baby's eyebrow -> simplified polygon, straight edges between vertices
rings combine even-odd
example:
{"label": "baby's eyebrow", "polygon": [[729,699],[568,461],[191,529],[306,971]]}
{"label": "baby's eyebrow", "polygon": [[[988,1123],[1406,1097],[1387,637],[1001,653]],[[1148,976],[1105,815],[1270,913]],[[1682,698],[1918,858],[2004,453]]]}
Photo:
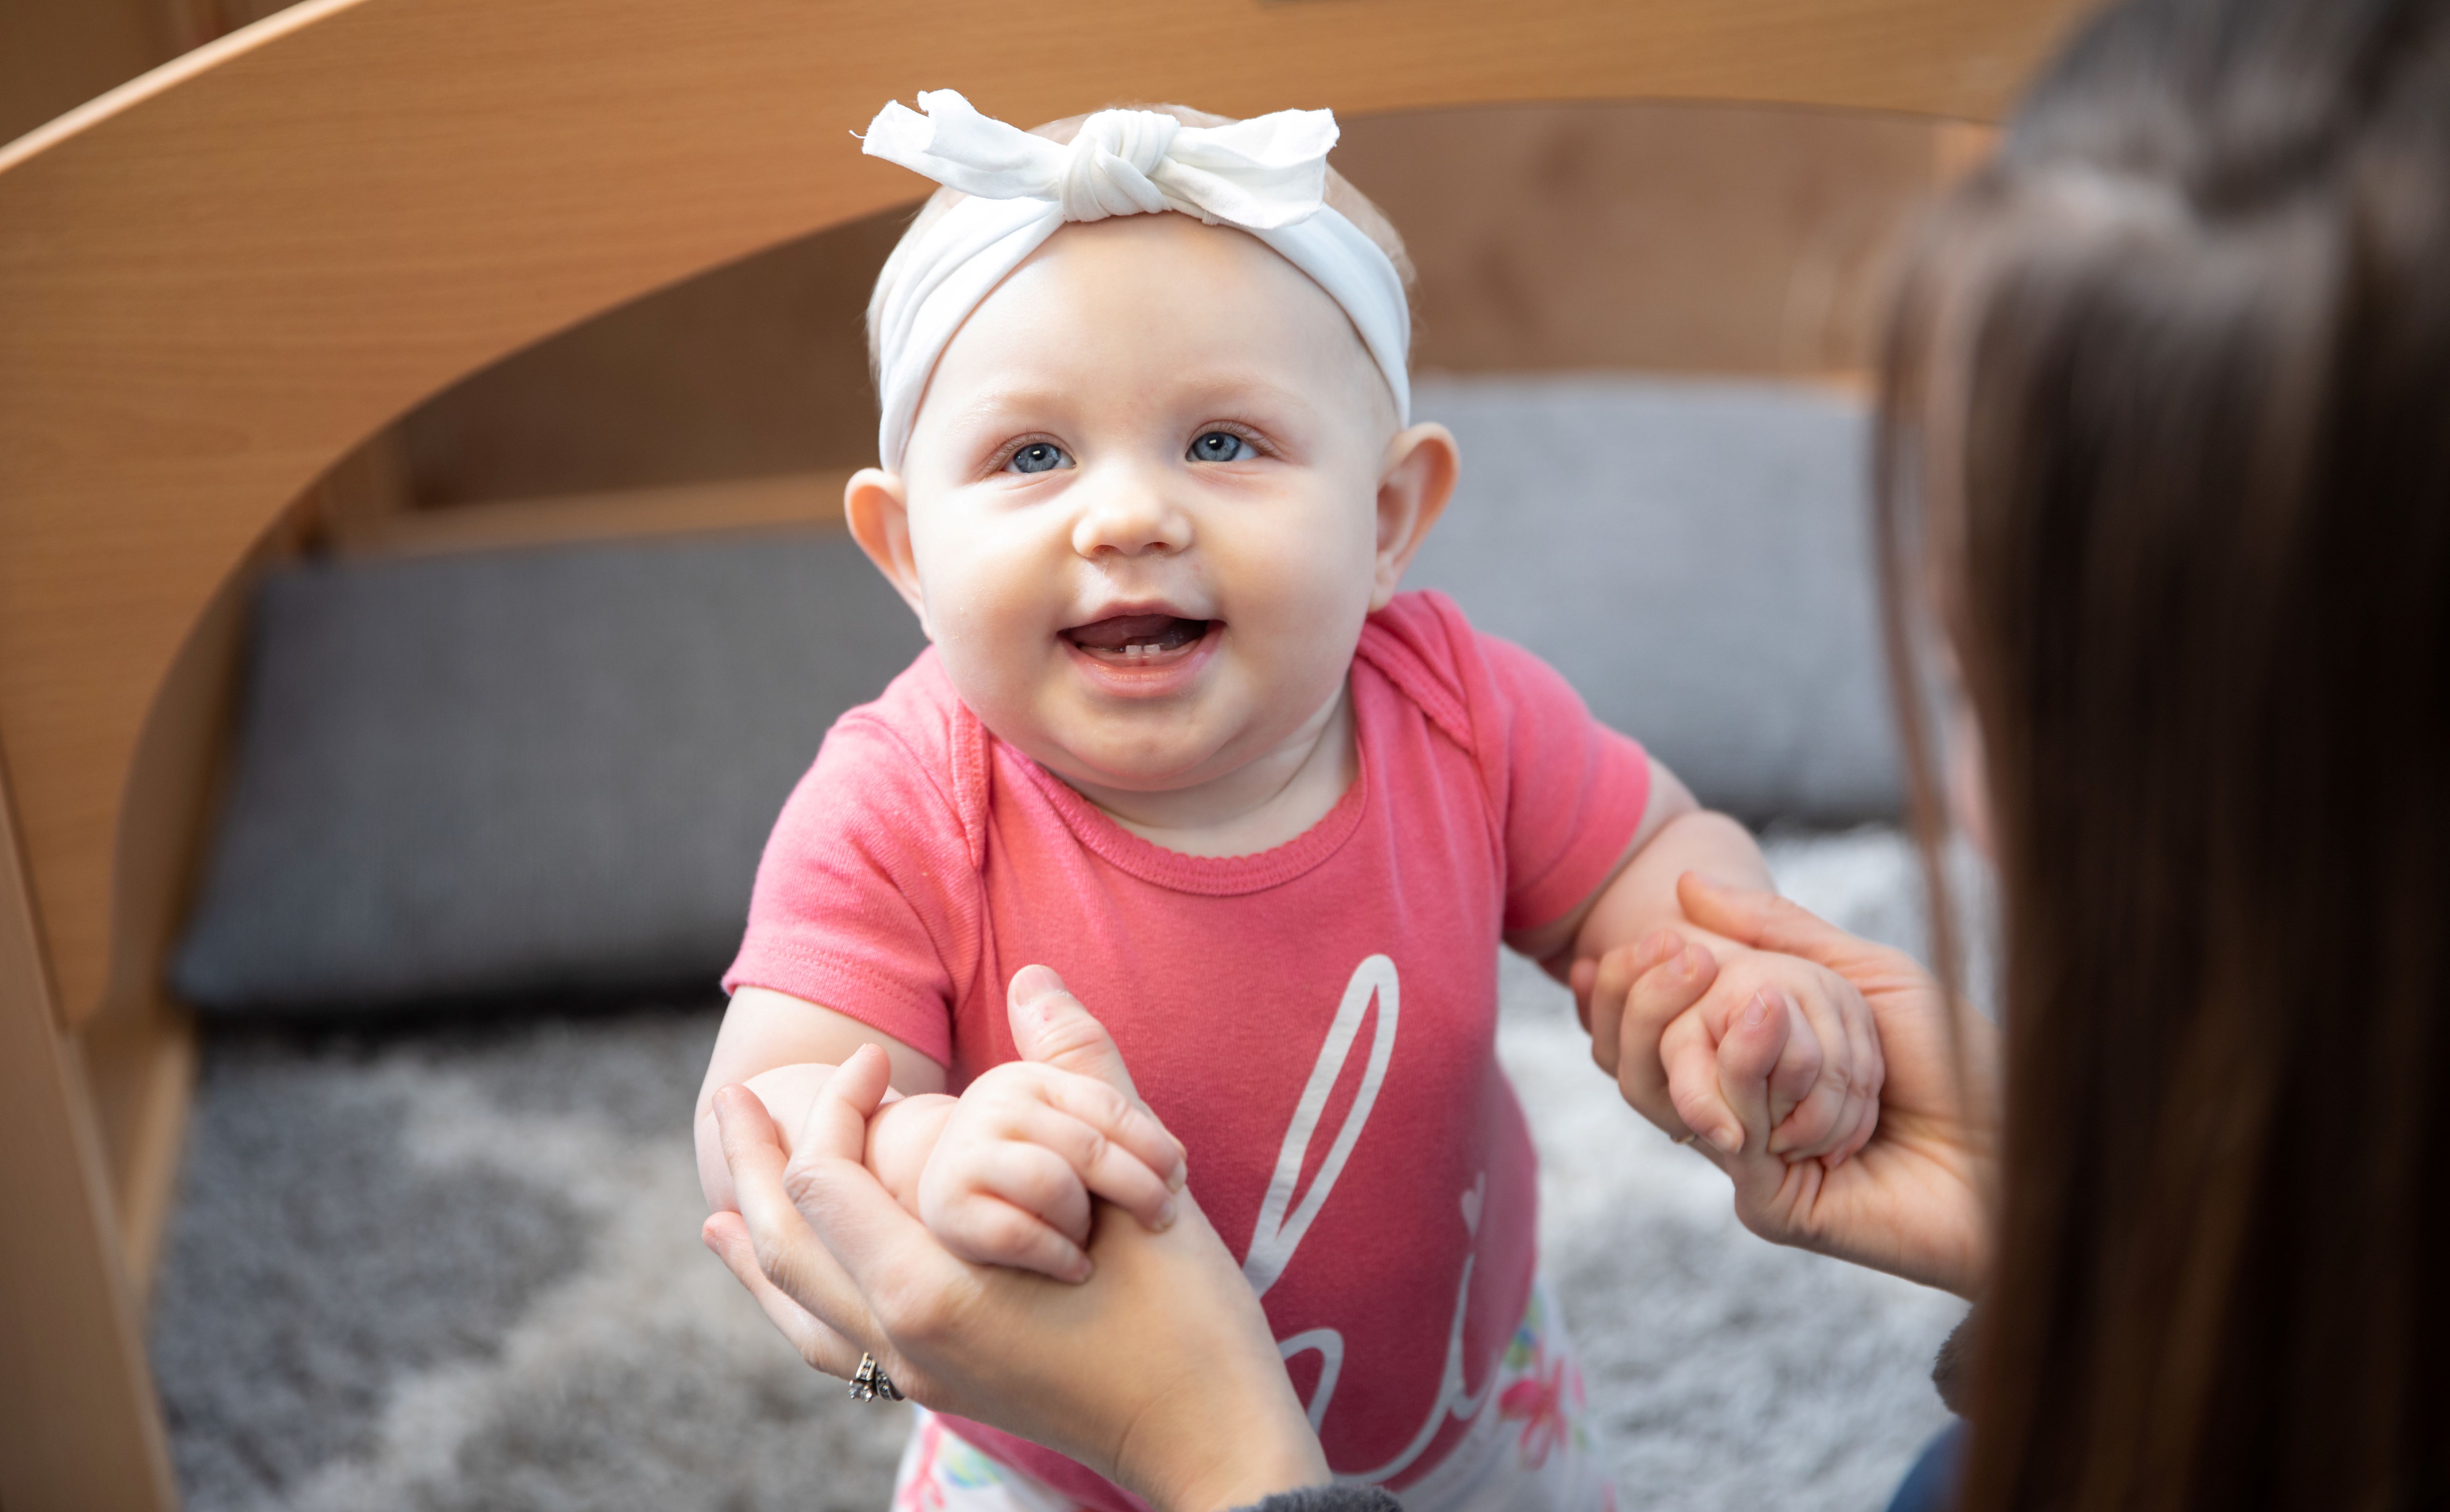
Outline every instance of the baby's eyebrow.
{"label": "baby's eyebrow", "polygon": [[[1141,397],[1157,405],[1185,412],[1188,419],[1231,418],[1229,412],[1250,406],[1264,407],[1272,412],[1299,415],[1315,408],[1314,398],[1259,373],[1227,369],[1182,375],[1155,393]],[[956,425],[995,427],[1011,423],[1016,416],[1040,417],[1059,425],[1074,417],[1088,399],[1078,387],[1032,380],[990,384],[965,397],[950,417]],[[1200,410],[1215,410],[1216,414],[1189,415]]]}
{"label": "baby's eyebrow", "polygon": [[1297,392],[1263,376],[1228,371],[1222,373],[1188,376],[1182,387],[1184,400],[1191,403],[1259,400],[1291,408],[1306,407],[1310,401]]}
{"label": "baby's eyebrow", "polygon": [[1030,383],[988,387],[968,397],[956,413],[957,419],[993,419],[1014,410],[1036,412],[1061,409],[1077,401],[1078,396],[1059,385]]}

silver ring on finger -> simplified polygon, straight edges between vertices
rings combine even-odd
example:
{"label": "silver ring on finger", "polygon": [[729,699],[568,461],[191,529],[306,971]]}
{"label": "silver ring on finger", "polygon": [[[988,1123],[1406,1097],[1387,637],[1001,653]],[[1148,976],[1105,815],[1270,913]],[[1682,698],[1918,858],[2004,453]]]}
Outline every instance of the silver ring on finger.
{"label": "silver ring on finger", "polygon": [[904,1397],[888,1375],[878,1364],[871,1353],[864,1352],[859,1367],[848,1382],[848,1396],[863,1403],[876,1401],[900,1402]]}

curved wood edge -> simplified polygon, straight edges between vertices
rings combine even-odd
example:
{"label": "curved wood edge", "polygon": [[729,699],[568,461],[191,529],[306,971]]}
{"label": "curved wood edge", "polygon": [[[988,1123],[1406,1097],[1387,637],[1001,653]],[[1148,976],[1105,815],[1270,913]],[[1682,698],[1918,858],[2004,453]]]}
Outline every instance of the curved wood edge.
{"label": "curved wood edge", "polygon": [[19,141],[0,174],[0,745],[17,785],[29,869],[64,1018],[75,1023],[104,998],[109,972],[113,884],[131,761],[182,639],[281,509],[358,441],[438,389],[528,342],[682,277],[907,198],[911,181],[843,141],[885,98],[949,82],[1010,119],[1043,119],[1122,98],[1176,98],[1242,113],[1301,102],[1362,112],[1531,99],[1653,97],[1761,100],[1990,119],[2070,15],[2070,0],[1148,0],[1120,27],[1106,0],[935,0],[924,10],[828,0],[311,0]]}
{"label": "curved wood edge", "polygon": [[164,1434],[157,1412],[100,1134],[91,1115],[77,1044],[55,1031],[4,785],[0,781],[0,1503],[14,1512],[82,1508],[167,1509],[177,1504]]}
{"label": "curved wood edge", "polygon": [[0,173],[151,97],[221,65],[231,57],[271,42],[288,32],[318,23],[331,12],[359,3],[362,0],[299,0],[284,10],[195,48],[62,114],[10,142],[0,144]]}

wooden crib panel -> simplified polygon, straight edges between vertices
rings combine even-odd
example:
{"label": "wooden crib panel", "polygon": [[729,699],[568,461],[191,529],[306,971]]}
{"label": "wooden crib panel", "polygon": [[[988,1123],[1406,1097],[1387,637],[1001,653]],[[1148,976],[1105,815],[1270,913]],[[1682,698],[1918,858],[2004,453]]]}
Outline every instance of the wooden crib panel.
{"label": "wooden crib panel", "polygon": [[57,1035],[4,785],[0,785],[0,1506],[17,1512],[75,1508],[156,1509],[177,1504],[114,1210],[101,1135],[90,1114],[75,1041]]}

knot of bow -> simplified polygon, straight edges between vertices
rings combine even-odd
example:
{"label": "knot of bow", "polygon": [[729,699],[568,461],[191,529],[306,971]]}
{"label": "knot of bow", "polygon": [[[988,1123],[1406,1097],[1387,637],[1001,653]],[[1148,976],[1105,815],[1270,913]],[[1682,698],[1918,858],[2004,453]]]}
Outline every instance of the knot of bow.
{"label": "knot of bow", "polygon": [[933,90],[919,94],[920,112],[891,102],[877,115],[864,140],[864,149],[974,197],[995,200],[1038,200],[1064,223],[1176,209],[1206,221],[1263,231],[1291,226],[1314,215],[1323,203],[1327,156],[1338,135],[1330,111],[1286,110],[1214,127],[1184,126],[1172,116],[1146,110],[1112,109],[1090,115],[1068,145],[1037,136],[978,112],[957,90]]}

